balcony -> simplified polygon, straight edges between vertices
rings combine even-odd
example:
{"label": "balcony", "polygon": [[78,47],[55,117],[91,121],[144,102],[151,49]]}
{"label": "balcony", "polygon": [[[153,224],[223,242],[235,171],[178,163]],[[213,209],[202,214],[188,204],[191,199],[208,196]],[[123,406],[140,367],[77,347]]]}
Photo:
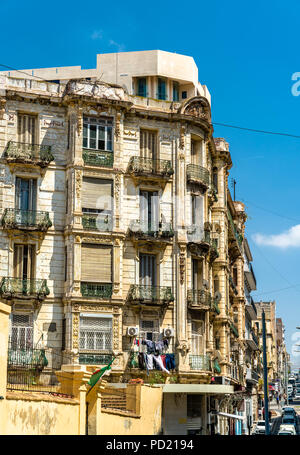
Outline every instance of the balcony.
{"label": "balcony", "polygon": [[206,189],[209,187],[210,178],[209,171],[205,168],[201,166],[192,164],[189,164],[186,171],[187,175],[187,179],[188,183],[195,183],[200,185]]}
{"label": "balcony", "polygon": [[44,168],[48,166],[50,162],[54,160],[54,158],[51,152],[51,146],[47,145],[30,144],[12,141],[9,141],[7,145],[6,149],[4,153],[4,157],[8,163],[18,163],[34,165]]}
{"label": "balcony", "polygon": [[253,350],[258,350],[259,348],[259,341],[252,328],[246,332],[246,341],[248,346]]}
{"label": "balcony", "polygon": [[1,220],[1,224],[4,229],[14,229],[36,231],[45,232],[53,225],[49,217],[49,213],[44,211],[25,210],[15,209],[10,208],[5,210]]}
{"label": "balcony", "polygon": [[88,365],[94,365],[92,364],[99,365],[106,365],[112,361],[112,354],[93,353],[89,353],[81,352],[80,351],[78,361],[79,359],[79,364]]}
{"label": "balcony", "polygon": [[26,299],[32,299],[43,300],[50,292],[47,286],[47,280],[43,279],[27,279],[8,277],[3,277],[0,283],[0,294],[2,298],[9,299],[17,298]]}
{"label": "balcony", "polygon": [[110,214],[100,214],[84,213],[82,217],[82,223],[83,229],[88,230],[96,230],[104,232],[111,232],[113,229],[113,222],[112,215]]}
{"label": "balcony", "polygon": [[229,280],[230,286],[233,291],[235,295],[238,295],[238,291],[233,279],[231,275],[229,275]]}
{"label": "balcony", "polygon": [[246,261],[245,263],[244,270],[245,277],[249,286],[251,290],[251,291],[256,290],[256,278],[253,269],[252,265],[250,262]]}
{"label": "balcony", "polygon": [[211,300],[212,302],[211,294],[205,289],[198,290],[190,289],[187,293],[187,299],[188,307],[192,309],[206,310],[210,310],[211,308]]}
{"label": "balcony", "polygon": [[174,171],[170,160],[160,160],[134,156],[136,157],[131,157],[128,168],[128,172],[135,178],[141,179],[148,178],[152,179],[165,180],[169,180],[174,173]]}
{"label": "balcony", "polygon": [[213,298],[211,300],[211,311],[212,311],[219,315],[220,313],[220,309],[218,304],[218,300]]}
{"label": "balcony", "polygon": [[247,368],[246,371],[246,381],[253,384],[257,384],[259,380],[260,377],[258,373],[251,368]]}
{"label": "balcony", "polygon": [[245,308],[247,312],[249,317],[253,320],[257,320],[257,311],[252,297],[250,296],[251,297],[247,297],[247,302],[245,306]]}
{"label": "balcony", "polygon": [[174,237],[174,233],[173,228],[171,222],[161,222],[157,223],[152,226],[147,224],[148,223],[143,223],[139,220],[131,220],[129,227],[129,236],[137,240],[168,242]]}
{"label": "balcony", "polygon": [[238,338],[239,336],[239,334],[237,326],[232,323],[230,323],[230,330],[233,332],[234,336]]}
{"label": "balcony", "polygon": [[242,255],[242,250],[243,238],[242,234],[239,233],[237,228],[234,223],[232,216],[229,210],[227,210],[227,212],[229,223],[229,249],[230,253],[233,257],[235,260],[238,256]]}
{"label": "balcony", "polygon": [[82,153],[82,157],[85,165],[104,167],[108,167],[109,168],[113,167],[114,157],[114,156],[113,152],[109,151],[92,150],[88,149],[83,149]]}
{"label": "balcony", "polygon": [[172,292],[171,287],[161,286],[134,285],[133,285],[131,285],[129,290],[128,299],[131,303],[137,304],[164,305],[168,304],[174,301],[174,297]]}
{"label": "balcony", "polygon": [[189,355],[189,362],[190,368],[191,370],[206,371],[211,371],[211,360],[209,355]]}
{"label": "balcony", "polygon": [[112,295],[112,284],[110,283],[99,283],[85,282],[81,282],[81,293],[83,297],[92,297],[104,299],[110,299]]}

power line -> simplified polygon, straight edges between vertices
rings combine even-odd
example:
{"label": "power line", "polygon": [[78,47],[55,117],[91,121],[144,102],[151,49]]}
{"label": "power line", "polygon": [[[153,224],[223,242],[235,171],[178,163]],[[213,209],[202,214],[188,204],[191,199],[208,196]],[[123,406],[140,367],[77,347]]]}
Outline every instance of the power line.
{"label": "power line", "polygon": [[250,128],[227,124],[215,122],[211,122],[212,125],[216,125],[226,127],[253,132],[266,134],[275,135],[285,136],[289,137],[298,138],[300,139],[300,136],[287,133],[278,132],[263,130],[256,129]]}
{"label": "power line", "polygon": [[252,206],[264,211],[270,213],[279,217],[300,223],[300,219],[297,219],[285,216],[278,213],[272,211],[259,206],[249,201],[242,198],[241,201],[246,203],[252,205]]}
{"label": "power line", "polygon": [[46,82],[52,82],[54,81],[50,81],[43,78],[39,76],[35,75],[30,75],[30,74],[12,67],[0,63],[0,66],[8,69],[13,71],[17,71],[18,72],[26,75],[31,77],[40,79]]}
{"label": "power line", "polygon": [[[258,294],[257,293],[254,297],[255,299],[259,296],[272,293],[279,292],[289,289],[294,288],[300,286],[300,284],[296,285],[293,285],[283,288],[273,290],[262,292]],[[254,292],[256,292],[255,290]]]}

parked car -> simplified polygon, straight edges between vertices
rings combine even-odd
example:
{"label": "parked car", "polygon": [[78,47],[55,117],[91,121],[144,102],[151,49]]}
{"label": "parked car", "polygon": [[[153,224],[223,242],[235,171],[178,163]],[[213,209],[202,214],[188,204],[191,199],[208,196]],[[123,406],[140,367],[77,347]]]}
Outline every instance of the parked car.
{"label": "parked car", "polygon": [[294,417],[296,414],[296,413],[293,407],[288,406],[284,406],[282,409],[282,417],[286,414],[292,414]]}
{"label": "parked car", "polygon": [[252,433],[253,435],[256,434],[265,434],[265,421],[263,420],[258,420],[254,428]]}
{"label": "parked car", "polygon": [[296,431],[294,426],[292,425],[281,425],[279,430],[278,435],[296,435]]}
{"label": "parked car", "polygon": [[293,401],[300,401],[300,391],[297,391],[294,396],[293,399]]}
{"label": "parked car", "polygon": [[295,428],[297,424],[296,417],[291,414],[285,414],[282,418],[282,425],[294,425]]}

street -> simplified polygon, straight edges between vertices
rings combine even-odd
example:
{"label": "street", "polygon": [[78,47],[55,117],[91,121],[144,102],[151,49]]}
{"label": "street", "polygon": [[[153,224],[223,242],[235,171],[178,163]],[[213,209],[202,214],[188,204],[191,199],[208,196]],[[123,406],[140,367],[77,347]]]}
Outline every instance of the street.
{"label": "street", "polygon": [[[281,407],[278,408],[277,403],[276,406],[272,404],[269,408],[273,411],[276,411],[277,415],[277,417],[273,418],[271,421],[270,430],[272,435],[277,435],[282,421],[281,412]],[[293,407],[297,413],[297,425],[296,429],[297,435],[300,435],[300,403],[298,402],[297,404],[291,403],[289,403],[288,407]]]}

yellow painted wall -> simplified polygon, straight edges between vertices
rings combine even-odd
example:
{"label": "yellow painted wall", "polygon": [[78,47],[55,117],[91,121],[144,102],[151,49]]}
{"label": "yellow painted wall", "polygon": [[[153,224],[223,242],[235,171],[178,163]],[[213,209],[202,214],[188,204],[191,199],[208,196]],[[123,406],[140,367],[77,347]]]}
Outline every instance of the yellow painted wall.
{"label": "yellow painted wall", "polygon": [[101,417],[101,435],[155,435],[160,433],[162,421],[162,388],[143,385],[141,388],[141,408],[140,417],[132,417],[114,414],[111,414],[102,410]]}
{"label": "yellow painted wall", "polygon": [[[6,394],[7,367],[7,361],[8,339],[8,330],[10,307],[4,303],[0,303],[0,373],[0,396],[5,398]],[[6,399],[0,399],[0,435],[4,434],[6,417]]]}
{"label": "yellow painted wall", "polygon": [[[6,404],[6,428],[3,434],[10,435],[79,435],[79,403],[75,404],[75,400],[65,401],[54,398],[45,397],[41,394],[30,394],[33,399],[29,400],[24,400],[19,392],[15,394],[15,399],[10,399],[15,392],[8,393]],[[23,396],[30,398],[28,393],[23,391]]]}

